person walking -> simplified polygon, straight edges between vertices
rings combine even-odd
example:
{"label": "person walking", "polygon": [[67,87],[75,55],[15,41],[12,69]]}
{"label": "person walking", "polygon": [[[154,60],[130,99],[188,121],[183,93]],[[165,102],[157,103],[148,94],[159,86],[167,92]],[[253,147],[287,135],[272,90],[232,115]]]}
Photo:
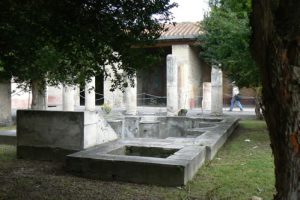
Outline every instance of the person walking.
{"label": "person walking", "polygon": [[232,93],[232,97],[231,101],[230,110],[228,111],[232,111],[236,102],[237,105],[240,109],[240,111],[243,111],[243,107],[240,101],[241,100],[239,92],[239,88],[238,87],[234,85],[233,88]]}

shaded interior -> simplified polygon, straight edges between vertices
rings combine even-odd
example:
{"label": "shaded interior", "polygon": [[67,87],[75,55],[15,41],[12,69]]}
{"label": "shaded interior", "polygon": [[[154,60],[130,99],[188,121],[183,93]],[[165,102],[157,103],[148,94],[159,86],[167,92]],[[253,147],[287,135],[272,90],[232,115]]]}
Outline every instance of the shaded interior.
{"label": "shaded interior", "polygon": [[123,146],[123,147],[116,149],[108,153],[110,154],[119,155],[134,156],[149,157],[162,158],[166,158],[172,155],[180,149],[161,148],[159,147],[153,147],[135,146]]}

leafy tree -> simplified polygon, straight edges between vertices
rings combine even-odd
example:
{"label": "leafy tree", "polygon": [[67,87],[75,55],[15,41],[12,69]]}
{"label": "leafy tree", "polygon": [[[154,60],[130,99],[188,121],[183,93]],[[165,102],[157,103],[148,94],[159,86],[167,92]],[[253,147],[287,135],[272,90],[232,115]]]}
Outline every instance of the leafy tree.
{"label": "leafy tree", "polygon": [[279,0],[275,1],[267,0],[253,0],[253,11],[251,21],[253,31],[252,38],[252,53],[260,69],[263,89],[263,103],[265,108],[264,115],[268,126],[272,150],[274,155],[276,184],[275,185],[277,192],[273,199],[280,200],[296,200],[300,199],[300,195],[299,191],[300,185],[300,181],[299,177],[300,171],[300,80],[300,38],[300,0]]}
{"label": "leafy tree", "polygon": [[[130,77],[144,62],[152,58],[144,55],[141,49],[130,48],[134,45],[147,45],[158,37],[172,17],[169,10],[176,5],[168,0],[139,1],[125,0],[55,0],[51,1],[43,0],[32,1],[28,0],[1,0],[0,5],[0,59],[3,70],[7,76],[14,77],[18,82],[36,86],[43,90],[45,84],[56,85],[60,83],[67,84],[83,83],[91,77],[101,73],[108,77],[112,75],[105,71],[105,66],[110,65],[114,67],[112,71],[116,72],[121,69]],[[116,76],[114,87],[128,86],[126,80],[121,76]]]}
{"label": "leafy tree", "polygon": [[207,14],[201,24],[201,28],[203,31],[199,38],[201,43],[202,50],[201,54],[210,64],[222,64],[224,70],[231,80],[234,80],[239,87],[249,87],[254,88],[257,94],[256,97],[256,111],[258,118],[262,117],[260,113],[260,87],[261,83],[258,69],[251,56],[249,45],[251,30],[249,23],[249,14],[251,10],[251,1],[247,0],[240,1],[236,0],[211,0],[210,2],[211,12]]}

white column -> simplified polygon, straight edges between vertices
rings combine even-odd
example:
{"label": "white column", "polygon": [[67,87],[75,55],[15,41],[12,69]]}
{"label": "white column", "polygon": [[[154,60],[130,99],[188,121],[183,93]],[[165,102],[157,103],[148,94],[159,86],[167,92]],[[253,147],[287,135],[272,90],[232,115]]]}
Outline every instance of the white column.
{"label": "white column", "polygon": [[74,95],[74,88],[71,86],[64,86],[63,89],[63,110],[66,111],[74,111],[74,106],[75,102]]}
{"label": "white column", "polygon": [[108,65],[104,67],[107,73],[111,74],[111,76],[106,78],[104,81],[104,102],[112,107],[123,108],[125,107],[124,100],[124,94],[120,89],[116,89],[113,91],[111,91],[112,85],[112,80],[116,78],[115,74],[122,76],[123,74],[122,70],[117,70],[115,73],[112,69],[112,66]]}
{"label": "white column", "polygon": [[191,59],[191,52],[192,54],[191,47],[187,44],[183,44],[185,45],[179,44],[181,45],[172,45],[172,54],[176,57],[178,68],[178,108],[181,109],[190,109],[191,89],[191,66],[193,63]]}
{"label": "white column", "polygon": [[212,85],[211,92],[211,114],[214,115],[222,115],[223,113],[223,86],[222,81],[223,83],[222,74],[222,70],[217,66],[213,65],[212,67],[211,76],[211,87]]}
{"label": "white column", "polygon": [[134,87],[129,86],[126,88],[125,89],[125,106],[126,110],[125,114],[128,115],[136,115],[137,113],[137,85],[136,77],[134,77],[134,81],[135,85]]}
{"label": "white column", "polygon": [[190,109],[190,103],[189,105],[190,97],[189,79],[189,65],[183,63],[179,65],[179,102],[179,109]]}
{"label": "white column", "polygon": [[85,110],[90,111],[95,111],[96,106],[95,105],[95,77],[93,77],[90,82],[86,82],[85,89]]}
{"label": "white column", "polygon": [[202,110],[210,110],[211,108],[211,82],[204,82],[203,85],[203,93],[202,106]]}
{"label": "white column", "polygon": [[74,104],[75,108],[80,106],[80,86],[78,85],[76,85],[74,89]]}
{"label": "white column", "polygon": [[167,55],[167,115],[169,116],[173,116],[177,114],[178,110],[178,67],[176,61],[176,57],[172,55]]}
{"label": "white column", "polygon": [[6,126],[4,125],[9,125],[12,123],[11,112],[11,84],[10,80],[8,80],[4,82],[0,82],[0,125]]}

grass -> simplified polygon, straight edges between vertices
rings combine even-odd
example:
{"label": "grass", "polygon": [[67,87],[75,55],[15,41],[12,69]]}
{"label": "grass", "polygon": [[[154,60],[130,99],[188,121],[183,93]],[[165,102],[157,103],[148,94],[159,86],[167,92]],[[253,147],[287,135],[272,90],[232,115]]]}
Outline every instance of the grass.
{"label": "grass", "polygon": [[265,199],[272,199],[274,191],[274,169],[273,158],[269,144],[269,138],[266,129],[265,123],[260,121],[242,121],[238,130],[224,147],[220,151],[212,162],[208,163],[203,169],[199,171],[194,182],[190,184],[191,190],[191,196],[198,196],[204,193],[212,196],[207,199],[248,199],[254,195],[262,197]]}
{"label": "grass", "polygon": [[248,120],[250,121],[241,121],[239,127],[213,160],[201,168],[193,179],[186,186],[174,188],[133,184],[128,183],[108,182],[86,179],[72,176],[65,172],[62,164],[47,162],[16,160],[16,148],[12,146],[0,145],[0,199],[51,199],[55,200],[64,199],[122,199],[126,200],[133,199],[156,199],[219,200],[223,199],[242,200],[247,200],[253,196],[259,196],[265,199],[272,199],[274,192],[274,172],[273,159],[269,145],[269,140],[265,123],[261,121]]}
{"label": "grass", "polygon": [[0,131],[12,130],[16,129],[16,126],[14,125],[10,126],[0,126]]}

